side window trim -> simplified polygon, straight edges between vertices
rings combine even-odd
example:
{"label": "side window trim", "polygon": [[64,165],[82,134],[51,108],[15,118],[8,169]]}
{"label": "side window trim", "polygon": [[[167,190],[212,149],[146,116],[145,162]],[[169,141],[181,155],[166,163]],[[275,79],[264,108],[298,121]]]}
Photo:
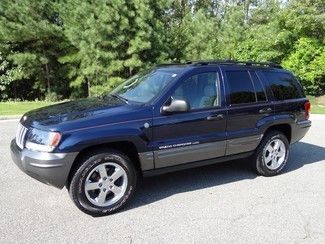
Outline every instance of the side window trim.
{"label": "side window trim", "polygon": [[[254,89],[255,91],[256,103],[264,103],[269,101],[268,96],[265,85],[264,84],[258,75],[256,71],[257,70],[249,70],[249,74],[253,83]],[[265,98],[265,100],[263,101],[259,101],[257,95],[256,84],[254,84],[258,81],[263,91]],[[252,76],[252,74],[254,74],[256,78],[256,81],[255,83],[255,80]]]}
{"label": "side window trim", "polygon": [[221,101],[221,92],[220,88],[221,84],[220,86],[221,82],[220,75],[218,71],[216,71],[216,78],[215,82],[216,92],[217,100],[216,98],[217,102],[215,106],[212,107],[220,107]]}
{"label": "side window trim", "polygon": [[258,101],[256,89],[254,80],[253,79],[251,74],[251,70],[247,70],[249,76],[252,84],[253,86],[255,98],[255,102],[253,103],[257,103]]}
{"label": "side window trim", "polygon": [[270,84],[268,80],[263,73],[262,70],[256,70],[256,74],[257,76],[264,88],[267,96],[267,100],[270,102],[274,102],[275,100],[275,98],[270,86]]}

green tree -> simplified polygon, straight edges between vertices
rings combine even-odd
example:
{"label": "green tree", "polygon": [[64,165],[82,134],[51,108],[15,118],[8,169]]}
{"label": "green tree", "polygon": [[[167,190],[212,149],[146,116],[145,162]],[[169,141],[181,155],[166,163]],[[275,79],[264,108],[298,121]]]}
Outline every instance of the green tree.
{"label": "green tree", "polygon": [[319,94],[324,93],[324,71],[325,9],[324,0],[229,0],[225,1],[209,0],[99,0],[95,1],[85,0],[1,0],[0,8],[0,100],[16,98],[23,99],[73,97],[81,97],[98,94],[111,89],[131,75],[157,63],[182,61],[200,59],[229,59],[263,61],[270,61],[281,63],[299,76],[302,80],[308,93]]}
{"label": "green tree", "polygon": [[236,59],[236,53],[239,48],[240,44],[244,41],[246,28],[245,23],[245,14],[241,6],[226,6],[224,19],[222,20],[221,27],[221,32],[219,36],[220,50],[220,56],[225,59]]}
{"label": "green tree", "polygon": [[49,0],[33,1],[23,0],[19,1],[3,0],[0,4],[0,49],[2,53],[2,57],[8,62],[6,71],[2,73],[2,81],[7,84],[16,82],[16,85],[27,85],[27,91],[37,90],[42,93],[51,92],[51,87],[56,80],[56,75],[60,69],[59,65],[56,60],[61,51],[60,44],[64,42],[64,37],[62,34],[61,27],[57,17],[58,15],[54,2]]}
{"label": "green tree", "polygon": [[184,55],[183,59],[187,60],[210,59],[214,59],[219,58],[218,50],[218,29],[217,22],[213,19],[207,17],[202,9],[201,9],[192,16],[191,14],[186,16],[185,20],[185,24],[187,27],[185,32],[188,43],[184,49]]}
{"label": "green tree", "polygon": [[294,51],[282,62],[283,66],[290,70],[295,74],[301,79],[306,90],[308,94],[312,94],[317,95],[323,93],[325,90],[325,47],[317,39],[313,38],[300,38],[297,42],[294,47]]}
{"label": "green tree", "polygon": [[91,91],[97,88],[101,89],[101,91],[110,89],[123,79],[148,66],[156,62],[160,55],[159,48],[163,43],[160,43],[156,30],[160,28],[159,20],[154,19],[155,12],[151,10],[154,1],[147,0],[143,1],[137,0],[132,1],[120,0],[109,1],[107,0],[95,1],[68,1],[61,4],[61,17],[64,23],[64,32],[71,44],[66,55],[64,55],[59,59],[61,63],[66,64],[69,68],[69,78],[72,79],[71,86],[75,88],[82,88],[83,84],[87,84],[88,95],[92,95]]}

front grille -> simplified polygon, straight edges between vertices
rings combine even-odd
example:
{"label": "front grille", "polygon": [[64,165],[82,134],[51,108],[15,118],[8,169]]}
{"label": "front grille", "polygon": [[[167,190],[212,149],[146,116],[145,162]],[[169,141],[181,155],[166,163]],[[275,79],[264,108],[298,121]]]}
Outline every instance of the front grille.
{"label": "front grille", "polygon": [[16,133],[16,144],[17,144],[19,148],[23,149],[24,147],[25,137],[28,130],[26,127],[25,127],[20,123],[19,122],[18,127]]}

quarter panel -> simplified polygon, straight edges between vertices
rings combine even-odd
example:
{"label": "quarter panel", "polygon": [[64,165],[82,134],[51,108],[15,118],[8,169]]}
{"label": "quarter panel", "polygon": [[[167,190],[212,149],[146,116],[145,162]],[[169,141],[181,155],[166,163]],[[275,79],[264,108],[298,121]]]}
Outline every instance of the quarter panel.
{"label": "quarter panel", "polygon": [[256,148],[259,144],[261,140],[263,135],[262,134],[258,134],[258,135],[249,136],[238,138],[231,139],[227,140],[227,147],[226,154],[229,155],[252,151],[256,149]]}

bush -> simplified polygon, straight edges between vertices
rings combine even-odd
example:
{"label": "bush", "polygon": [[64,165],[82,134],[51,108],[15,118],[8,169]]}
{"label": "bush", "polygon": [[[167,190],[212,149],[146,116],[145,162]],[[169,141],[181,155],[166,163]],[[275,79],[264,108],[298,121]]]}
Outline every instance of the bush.
{"label": "bush", "polygon": [[325,47],[317,39],[311,38],[300,38],[296,43],[293,51],[289,55],[282,63],[284,67],[292,71],[301,80],[304,87],[307,93],[313,95],[319,95],[325,92]]}
{"label": "bush", "polygon": [[62,96],[57,94],[54,92],[47,92],[45,95],[45,101],[48,102],[56,102],[62,100]]}

